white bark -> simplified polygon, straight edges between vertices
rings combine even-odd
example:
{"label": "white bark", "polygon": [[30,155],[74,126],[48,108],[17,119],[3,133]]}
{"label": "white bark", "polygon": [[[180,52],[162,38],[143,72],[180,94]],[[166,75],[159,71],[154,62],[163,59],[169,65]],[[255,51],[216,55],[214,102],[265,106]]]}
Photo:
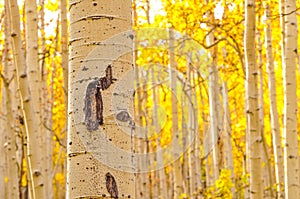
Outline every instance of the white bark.
{"label": "white bark", "polygon": [[[99,198],[116,197],[117,193],[115,187],[118,187],[118,198],[135,198],[134,183],[135,162],[133,154],[133,144],[132,109],[126,105],[132,103],[133,89],[133,73],[126,73],[132,69],[132,58],[133,36],[129,31],[131,27],[131,1],[127,0],[97,1],[75,1],[70,1],[70,48],[69,63],[70,67],[69,78],[68,130],[67,153],[67,194],[66,198],[91,197]],[[124,112],[128,114],[125,118],[118,115]],[[111,84],[111,73],[113,79]]]}
{"label": "white bark", "polygon": [[174,147],[175,145],[173,152],[174,157],[176,157],[176,162],[175,160],[173,165],[174,173],[174,198],[179,198],[179,197],[183,192],[183,181],[181,168],[181,164],[179,159],[181,150],[180,141],[181,137],[178,128],[178,100],[176,94],[177,83],[176,71],[177,67],[175,57],[175,45],[174,30],[170,29],[169,32],[169,58],[170,62],[169,66],[170,72],[170,81],[172,94],[171,98],[172,104],[172,143]]}
{"label": "white bark", "polygon": [[270,110],[271,122],[272,136],[273,146],[275,174],[276,188],[277,194],[277,198],[283,198],[283,191],[282,193],[283,187],[284,176],[283,167],[283,152],[281,144],[281,140],[279,120],[277,106],[277,98],[276,83],[274,67],[274,59],[272,49],[273,49],[272,44],[272,39],[270,11],[269,4],[265,6],[266,21],[266,25],[265,29],[266,35],[266,52],[268,79],[268,84],[270,100]]}
{"label": "white bark", "polygon": [[157,175],[159,182],[159,197],[164,199],[167,198],[168,198],[167,193],[166,182],[166,178],[164,168],[161,168],[161,165],[163,165],[163,157],[160,139],[161,137],[161,130],[159,122],[158,110],[159,98],[158,91],[159,93],[158,85],[156,85],[156,80],[155,76],[156,72],[158,75],[158,70],[157,72],[153,67],[152,72],[153,94],[153,124],[155,128],[155,133],[158,134],[158,138],[156,140],[156,150],[157,156],[156,154],[157,160]]}
{"label": "white bark", "polygon": [[[217,49],[218,51],[217,45],[211,47],[209,52],[209,56],[212,62],[208,69],[209,75],[208,79],[209,91],[209,102],[210,124],[210,128],[212,152],[212,157],[213,179],[214,183],[219,177],[220,165],[221,156],[220,158],[220,150],[218,144],[218,139],[220,135],[221,125],[220,115],[221,113],[221,108],[219,100],[219,88],[218,77],[217,54]],[[206,44],[207,42],[207,46],[211,46],[215,42],[214,35],[213,31],[208,34]],[[212,11],[211,13],[210,11],[208,17],[213,24],[214,19]],[[209,3],[209,1],[206,2]]]}
{"label": "white bark", "polygon": [[284,126],[283,130],[284,140],[284,156],[285,190],[285,197],[290,199],[299,198],[299,188],[299,164],[298,157],[299,159],[298,151],[297,118],[297,91],[296,70],[297,49],[297,37],[298,33],[297,29],[296,6],[296,0],[285,0],[284,3],[285,14],[284,17],[284,27],[285,31],[284,38],[284,52],[283,69],[284,91]]}
{"label": "white bark", "polygon": [[16,0],[10,0],[9,5],[11,16],[10,14],[10,19],[12,22],[11,30],[13,55],[14,55],[14,62],[17,67],[17,78],[20,96],[21,100],[25,126],[26,140],[27,149],[26,153],[27,165],[27,173],[29,188],[29,194],[30,198],[44,198],[43,186],[43,182],[42,171],[40,165],[41,158],[40,157],[39,146],[40,140],[39,127],[40,123],[36,124],[35,121],[35,112],[32,107],[36,107],[32,100],[30,95],[29,88],[28,80],[26,70],[26,64],[24,58],[24,53],[22,45],[21,33],[20,28],[20,18],[18,6]]}
{"label": "white bark", "polygon": [[[224,132],[224,142],[225,156],[224,154],[225,163],[224,161],[225,168],[228,168],[231,172],[231,179],[233,183],[234,181],[234,172],[233,157],[232,152],[233,150],[231,140],[231,127],[230,110],[229,106],[228,93],[227,82],[223,82],[222,88],[223,90],[223,99],[224,119],[224,123],[223,121],[224,127],[223,126]],[[233,195],[233,198],[235,198],[235,191],[234,186],[231,190]]]}
{"label": "white bark", "polygon": [[[37,105],[41,104],[41,78],[40,80],[41,74],[39,69],[38,56],[38,31],[37,6],[35,0],[26,0],[25,13],[26,11],[26,26],[25,30],[26,38],[26,66],[28,78],[28,84],[30,92],[30,98],[31,104]],[[34,130],[30,132],[30,140],[33,136],[34,145],[32,145],[33,156],[36,158],[32,165],[33,168],[39,170],[39,182],[34,183],[40,183],[39,187],[35,188],[37,198],[44,198],[46,195],[45,191],[48,187],[48,181],[46,175],[45,167],[47,164],[47,154],[45,154],[45,145],[42,141],[42,133],[43,128],[41,112],[41,106],[31,106],[32,112],[31,118],[28,118],[28,121],[34,126]],[[47,196],[52,197],[47,194]]]}
{"label": "white bark", "polygon": [[256,63],[255,46],[252,44],[255,44],[255,0],[245,0],[245,33],[244,38],[245,54],[246,76],[246,103],[247,125],[247,140],[248,144],[249,152],[250,186],[250,198],[263,198],[263,194],[262,169],[261,163],[262,161],[262,141],[261,134],[259,126],[259,113],[258,98],[257,77],[258,73]]}
{"label": "white bark", "polygon": [[[16,122],[15,118],[17,118],[16,103],[16,99],[15,95],[16,91],[15,66],[13,66],[10,60],[11,58],[9,53],[11,49],[10,43],[11,41],[9,37],[10,33],[9,9],[7,4],[5,4],[5,10],[7,14],[4,19],[5,28],[4,32],[5,40],[4,47],[2,55],[2,69],[1,73],[2,83],[2,100],[1,98],[2,106],[1,127],[3,127],[1,134],[2,141],[1,142],[1,148],[3,151],[2,155],[3,161],[2,169],[3,173],[1,181],[4,183],[2,185],[4,190],[0,191],[4,198],[12,199],[19,198],[19,182],[20,174],[19,170],[20,164],[19,159],[17,155],[22,153],[22,148],[18,145],[17,140],[17,133]],[[5,183],[3,182],[8,181]]]}

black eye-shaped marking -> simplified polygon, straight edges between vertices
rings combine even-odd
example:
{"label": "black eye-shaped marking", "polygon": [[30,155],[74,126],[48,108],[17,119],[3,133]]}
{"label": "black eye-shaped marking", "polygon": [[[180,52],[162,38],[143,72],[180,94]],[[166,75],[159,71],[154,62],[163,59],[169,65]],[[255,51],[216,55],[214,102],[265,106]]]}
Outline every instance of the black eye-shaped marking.
{"label": "black eye-shaped marking", "polygon": [[112,198],[117,199],[118,197],[118,191],[116,182],[113,176],[108,172],[105,176],[106,184],[107,191],[108,191],[111,197]]}
{"label": "black eye-shaped marking", "polygon": [[110,64],[106,69],[106,73],[105,77],[102,77],[89,83],[86,90],[85,103],[84,109],[85,115],[85,124],[87,128],[89,131],[93,131],[98,129],[99,125],[103,125],[103,103],[102,98],[101,91],[108,89],[115,79],[112,78],[112,68]]}
{"label": "black eye-shaped marking", "polygon": [[122,122],[127,122],[131,120],[131,118],[128,112],[126,111],[122,111],[120,112],[116,115],[116,119]]}

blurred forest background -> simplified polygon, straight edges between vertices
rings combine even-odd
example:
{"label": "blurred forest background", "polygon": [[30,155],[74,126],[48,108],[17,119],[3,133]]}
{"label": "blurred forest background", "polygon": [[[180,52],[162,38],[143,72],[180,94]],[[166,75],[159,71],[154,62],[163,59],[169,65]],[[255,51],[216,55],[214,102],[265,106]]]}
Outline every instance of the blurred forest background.
{"label": "blurred forest background", "polygon": [[[154,199],[185,198],[300,198],[299,157],[299,132],[300,128],[299,101],[300,62],[298,46],[299,42],[300,1],[284,0],[245,1],[235,0],[222,0],[218,1],[206,0],[132,0],[132,28],[136,32],[135,47],[136,76],[135,81],[135,122],[142,126],[146,139],[135,144],[138,153],[154,153],[148,161],[149,172],[136,174],[136,198]],[[0,73],[0,197],[5,199],[26,198],[31,194],[45,198],[61,199],[66,197],[66,172],[67,124],[68,46],[69,7],[67,0],[47,0],[29,1],[5,0],[0,2],[1,19],[0,48],[1,61]],[[171,146],[175,131],[179,139],[178,143],[183,150],[178,159],[161,150]],[[31,182],[35,185],[35,191],[30,190]]]}

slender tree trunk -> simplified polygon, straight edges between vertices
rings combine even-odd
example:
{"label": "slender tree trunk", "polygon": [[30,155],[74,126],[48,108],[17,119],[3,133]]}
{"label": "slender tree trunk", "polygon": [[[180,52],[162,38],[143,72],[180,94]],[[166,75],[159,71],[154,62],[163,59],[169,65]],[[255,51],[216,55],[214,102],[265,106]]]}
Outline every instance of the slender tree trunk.
{"label": "slender tree trunk", "polygon": [[110,1],[81,1],[70,1],[70,53],[69,58],[70,62],[68,119],[67,164],[67,198],[102,198],[106,197],[119,198],[135,198],[134,183],[135,161],[133,153],[133,129],[132,109],[127,104],[132,103],[133,89],[133,73],[126,73],[133,69],[132,59],[133,35],[129,31],[131,27],[131,0],[114,0]]}
{"label": "slender tree trunk", "polygon": [[[217,49],[218,51],[217,45],[216,45],[211,48],[209,52],[209,56],[213,63],[209,66],[208,70],[209,74],[208,80],[209,90],[209,98],[210,120],[210,127],[212,150],[212,161],[213,175],[213,179],[214,183],[219,177],[220,163],[221,158],[220,156],[220,152],[222,152],[219,148],[218,143],[218,139],[220,135],[221,125],[220,115],[221,109],[219,101],[219,92],[218,77],[217,54]],[[214,35],[213,31],[208,34],[207,39],[207,45],[209,46],[213,44],[215,42]],[[209,18],[212,22],[213,24],[214,20],[213,14],[211,11],[209,14]],[[209,3],[209,1],[206,2]]]}
{"label": "slender tree trunk", "polygon": [[163,156],[162,151],[160,137],[161,139],[161,130],[159,122],[158,110],[159,98],[159,92],[158,85],[156,85],[156,81],[155,74],[158,73],[156,74],[160,73],[156,70],[160,70],[154,67],[152,70],[153,94],[153,122],[155,129],[155,131],[158,136],[156,140],[156,144],[157,162],[157,174],[159,182],[159,198],[164,198],[162,199],[168,198],[167,193],[166,182],[166,178],[164,168]]}
{"label": "slender tree trunk", "polygon": [[[141,92],[140,80],[139,67],[136,63],[138,53],[137,52],[138,40],[136,37],[134,40],[134,48],[133,59],[135,62],[136,67],[135,70],[135,84],[136,98],[134,102],[135,110],[136,133],[142,133],[139,127],[142,126],[142,113]],[[143,181],[146,181],[145,173],[141,172],[142,170],[142,161],[137,162],[137,163],[136,184],[135,182],[136,196],[134,197],[143,199],[147,196],[145,196],[146,190],[144,190]],[[132,2],[133,18],[133,28],[137,27],[138,18],[137,9],[137,0],[133,0]],[[142,153],[143,151],[143,144],[144,140],[141,139],[137,139],[136,145],[136,149],[137,153]]]}
{"label": "slender tree trunk", "polygon": [[[68,27],[67,14],[67,10],[68,0],[60,0],[60,34],[61,42],[60,46],[61,56],[61,63],[63,71],[63,79],[64,101],[64,106],[67,117],[68,111],[68,75],[69,71],[68,66],[69,68],[68,57],[68,40],[69,36]],[[64,163],[63,163],[58,159],[56,168],[58,168],[54,171],[53,177],[57,173],[65,173],[67,162],[66,164],[66,159]],[[67,121],[64,126],[62,131],[60,133],[59,138],[64,146],[66,146],[66,136],[63,136],[66,134],[67,130]],[[64,183],[58,182],[57,185],[58,193],[60,198],[64,198],[65,196],[65,191],[64,193],[65,188]],[[60,153],[58,154],[65,154],[66,152],[66,148],[62,146],[60,146]],[[49,100],[52,101],[54,100]]]}
{"label": "slender tree trunk", "polygon": [[217,144],[218,142],[219,132],[218,121],[217,110],[219,110],[217,104],[218,93],[217,92],[219,86],[218,85],[218,77],[217,73],[218,73],[215,63],[213,63],[209,68],[209,94],[210,114],[210,123],[211,143],[212,148],[213,174],[213,181],[217,180],[219,176],[219,163],[220,155],[219,148]]}
{"label": "slender tree trunk", "polygon": [[[152,197],[152,188],[151,186],[153,178],[149,170],[147,169],[151,166],[151,161],[149,155],[151,148],[150,150],[151,143],[150,145],[150,141],[148,138],[148,131],[149,133],[147,115],[148,115],[146,107],[141,105],[147,100],[148,96],[148,91],[147,84],[149,81],[149,74],[148,70],[143,76],[143,68],[139,66],[138,70],[140,70],[138,81],[139,87],[138,85],[139,91],[137,98],[138,96],[138,107],[140,115],[138,115],[138,117],[141,123],[140,124],[142,128],[138,129],[137,130],[142,137],[142,138],[138,140],[139,147],[140,149],[140,153],[145,154],[145,158],[141,161],[137,162],[140,167],[142,174],[141,172],[142,190],[142,197],[146,199],[148,198],[151,199]],[[147,168],[146,172],[145,168]]]}
{"label": "slender tree trunk", "polygon": [[39,65],[37,70],[40,81],[40,94],[39,106],[41,113],[41,130],[42,134],[41,143],[42,148],[41,149],[41,153],[43,154],[42,159],[42,166],[44,173],[44,184],[45,194],[49,199],[53,198],[53,192],[52,179],[53,181],[52,172],[52,168],[53,160],[52,162],[53,154],[53,144],[52,121],[52,102],[50,98],[49,100],[48,89],[52,87],[47,85],[47,77],[48,73],[46,67],[46,54],[45,50],[46,46],[45,39],[46,41],[45,30],[45,26],[44,19],[45,21],[44,4],[44,0],[40,0],[39,3],[40,8],[38,14],[38,19],[39,19],[38,23],[40,24],[38,29],[39,33],[39,59]]}
{"label": "slender tree trunk", "polygon": [[[18,146],[17,141],[17,133],[15,130],[15,122],[14,124],[15,119],[14,119],[16,111],[12,111],[16,109],[13,102],[15,102],[14,93],[16,93],[14,82],[8,83],[8,79],[5,86],[5,93],[4,91],[5,98],[3,98],[3,102],[5,102],[6,112],[5,110],[4,115],[6,115],[6,123],[7,139],[5,145],[7,161],[8,173],[8,198],[14,199],[15,198],[19,198],[19,181],[20,175],[19,168],[20,166],[18,160],[17,154],[21,152],[22,151],[20,147]],[[4,73],[9,77],[13,78],[13,71],[9,71],[8,73]]]}
{"label": "slender tree trunk", "polygon": [[[224,119],[223,125],[224,133],[224,148],[225,152],[224,159],[225,160],[224,163],[225,168],[228,168],[231,172],[231,179],[233,183],[234,181],[234,172],[233,157],[232,152],[233,150],[231,140],[231,126],[230,111],[228,97],[228,93],[227,82],[223,82],[222,89],[223,87],[223,99]],[[231,190],[233,195],[233,198],[235,198],[235,190],[234,186]]]}
{"label": "slender tree trunk", "polygon": [[[150,168],[150,166],[152,162],[149,155],[147,155],[151,153],[151,140],[147,137],[149,137],[149,127],[148,129],[149,122],[147,119],[147,115],[148,115],[146,107],[143,107],[144,118],[145,122],[145,126],[143,134],[144,134],[144,140],[142,144],[143,148],[143,154],[146,154],[146,162],[142,161],[144,163],[142,168]],[[145,198],[153,199],[153,190],[152,186],[153,182],[153,177],[150,171],[146,172],[148,173],[145,172],[143,178],[143,184],[145,192]],[[143,89],[144,94],[144,98],[143,101],[146,101],[149,96],[148,95],[148,89],[146,86],[144,90]],[[150,81],[149,73],[147,70],[146,75],[146,82]]]}
{"label": "slender tree trunk", "polygon": [[[211,149],[211,136],[209,136],[208,123],[207,119],[208,117],[205,113],[204,109],[202,109],[201,114],[202,120],[204,125],[203,126],[203,141],[204,145],[203,148],[204,154],[203,152],[203,157],[201,157],[205,162],[206,180],[205,186],[204,184],[203,187],[206,186],[211,186],[212,182],[211,171],[210,173],[209,156],[210,158],[209,154]],[[202,108],[203,107],[205,107],[205,102],[204,98],[203,91],[204,86],[201,85],[200,81],[198,81],[199,87],[199,91],[201,103]]]}
{"label": "slender tree trunk", "polygon": [[184,93],[184,87],[180,87],[182,93],[181,98],[180,108],[181,110],[181,125],[182,141],[182,145],[183,149],[186,149],[182,155],[180,162],[181,161],[182,161],[181,165],[181,170],[183,181],[183,193],[188,194],[189,192],[189,170],[188,164],[189,166],[189,161],[190,147],[187,146],[188,143],[190,138],[189,131],[187,123],[188,115],[186,111],[187,109],[186,105],[188,101],[187,100],[186,96]]}
{"label": "slender tree trunk", "polygon": [[[149,156],[150,169],[149,173],[151,176],[151,182],[150,186],[151,192],[151,199],[159,198],[160,190],[159,191],[160,182],[159,175],[157,167],[158,167],[157,146],[158,143],[156,137],[156,129],[154,115],[154,110],[148,110],[146,106],[147,114],[145,115],[152,115],[152,119],[147,120],[148,127],[148,134],[146,134],[150,137],[149,144],[149,150],[150,154],[154,154],[151,156]],[[148,68],[147,72],[149,76],[149,80],[147,80],[153,84],[151,86],[152,94],[151,91],[146,99],[151,97],[154,98],[154,84],[153,80],[154,70],[153,68]],[[149,90],[149,89],[150,88],[146,89]],[[154,144],[155,141],[155,146]]]}
{"label": "slender tree trunk", "polygon": [[279,0],[279,7],[278,5],[279,9],[280,20],[281,34],[281,50],[282,60],[284,60],[284,58],[285,52],[284,54],[285,48],[285,33],[284,16],[285,12],[286,14],[285,9],[285,0]]}
{"label": "slender tree trunk", "polygon": [[270,16],[271,16],[269,5],[268,3],[265,7],[266,21],[266,26],[265,30],[266,34],[266,53],[268,77],[268,84],[270,100],[270,105],[271,127],[272,131],[273,149],[275,166],[275,178],[276,184],[277,198],[283,198],[284,196],[282,191],[283,189],[284,176],[283,165],[283,151],[281,146],[281,142],[280,129],[278,113],[277,108],[277,100],[276,83],[274,67],[274,61],[272,49],[273,49],[272,45],[271,22]]}
{"label": "slender tree trunk", "polygon": [[34,131],[35,141],[34,145],[32,149],[37,152],[40,153],[37,157],[37,164],[41,171],[40,175],[40,179],[43,184],[37,190],[36,188],[37,193],[36,197],[40,198],[40,197],[44,198],[47,193],[47,197],[51,198],[52,196],[48,194],[49,180],[49,176],[51,176],[51,169],[49,174],[48,167],[48,160],[49,158],[48,153],[46,153],[47,140],[43,139],[48,135],[44,136],[41,132],[46,132],[42,122],[42,108],[41,104],[42,100],[41,95],[41,73],[39,68],[38,55],[38,27],[37,8],[36,1],[32,0],[26,0],[26,7],[25,5],[26,13],[26,51],[26,63],[28,79],[28,82],[30,90],[30,94],[31,100],[33,104],[37,104],[40,106],[34,106],[30,108],[33,109],[33,119],[34,117],[33,125],[37,126],[36,130]]}
{"label": "slender tree trunk", "polygon": [[68,31],[67,12],[67,0],[60,0],[60,7],[61,11],[60,15],[61,29],[61,45],[62,63],[63,73],[64,81],[65,99],[65,103],[66,111],[67,111],[68,94],[67,96],[68,89]]}
{"label": "slender tree trunk", "polygon": [[[8,184],[6,183],[5,182],[5,177],[7,173],[6,153],[5,152],[4,147],[0,147],[0,154],[2,154],[0,157],[0,176],[2,176],[1,180],[0,181],[0,197],[3,198],[8,198],[7,195],[7,191],[8,189],[6,185]],[[1,146],[4,146],[5,142],[5,137],[6,135],[4,127],[5,127],[6,120],[4,117],[0,117],[0,142]],[[1,105],[0,112],[2,115],[3,111],[3,103]],[[1,95],[1,97],[3,101],[3,95],[2,97]],[[2,90],[1,94],[2,95],[3,91]]]}
{"label": "slender tree trunk", "polygon": [[[0,184],[0,198],[8,198],[7,195],[7,187],[5,181],[5,176],[7,176],[7,170],[6,155],[4,147],[6,134],[5,128],[6,118],[2,116],[1,116],[0,119],[0,143],[1,145],[0,150],[0,154],[2,154],[0,157],[0,177],[1,175]],[[3,115],[4,110],[3,109],[5,103],[3,101],[3,91],[1,91],[1,98],[0,98],[2,102],[0,109],[0,111],[1,115]],[[3,84],[1,81],[1,86],[3,90]]]}
{"label": "slender tree trunk", "polygon": [[39,132],[40,122],[37,126],[35,119],[40,120],[34,117],[36,112],[33,109],[34,105],[29,91],[29,87],[26,69],[26,64],[24,58],[24,53],[22,45],[20,26],[20,18],[18,6],[16,0],[10,0],[9,5],[11,16],[10,16],[12,23],[11,33],[12,39],[12,47],[14,55],[14,62],[17,67],[17,72],[19,92],[22,103],[22,110],[24,118],[26,138],[27,151],[26,152],[27,165],[29,189],[29,195],[31,199],[40,198],[44,198],[43,179],[41,167],[40,163],[41,161],[39,149],[40,137]]}
{"label": "slender tree trunk", "polygon": [[[144,88],[141,84],[139,69],[138,65],[135,69],[136,96],[137,98],[135,105],[137,106],[135,113],[136,117],[136,128],[137,126],[136,132],[141,135],[144,135],[144,137],[137,140],[137,147],[138,153],[146,154],[145,155],[145,161],[141,161],[137,162],[137,166],[136,187],[136,198],[146,199],[150,197],[149,194],[149,189],[146,187],[149,185],[148,180],[148,172],[143,171],[143,168],[148,168],[148,164],[147,137],[146,128],[143,128],[143,119],[142,100],[142,96],[143,88]],[[136,53],[136,51],[133,52]]]}
{"label": "slender tree trunk", "polygon": [[[177,83],[176,71],[177,67],[175,59],[175,43],[174,32],[171,28],[169,31],[169,54],[170,66],[169,64],[170,72],[170,80],[172,95],[171,99],[172,103],[172,143],[174,147],[173,154],[176,158],[179,158],[181,150],[180,149],[180,140],[181,138],[178,127],[178,100],[176,94],[176,87]],[[174,172],[174,198],[179,198],[179,197],[183,192],[183,181],[181,167],[180,159],[175,159],[173,166]]]}
{"label": "slender tree trunk", "polygon": [[[202,185],[201,180],[202,182],[202,165],[200,157],[200,140],[199,125],[198,118],[200,117],[200,113],[198,103],[197,91],[196,86],[196,74],[197,73],[193,72],[193,84],[192,84],[194,87],[193,91],[194,91],[193,97],[194,99],[194,126],[194,133],[195,138],[193,146],[194,148],[194,154],[191,158],[193,171],[192,177],[194,177],[195,178],[194,183],[194,190],[192,190],[192,194],[193,194],[197,192],[203,188]],[[201,86],[199,85],[198,85],[199,87]]]}
{"label": "slender tree trunk", "polygon": [[[262,49],[261,34],[258,30],[257,33],[258,48],[259,54],[259,65],[258,69],[259,83],[259,90],[258,94],[259,98],[259,122],[262,140],[262,144],[264,157],[263,160],[265,166],[264,177],[264,181],[263,179],[266,188],[268,188],[268,191],[265,191],[264,196],[264,198],[274,198],[274,195],[272,187],[274,183],[273,181],[272,168],[271,162],[270,155],[269,156],[270,149],[269,149],[265,139],[264,116],[265,116],[264,109],[264,94],[263,89],[264,91],[263,85],[264,87],[263,74],[263,58]],[[262,21],[259,18],[258,21]]]}
{"label": "slender tree trunk", "polygon": [[261,167],[262,157],[262,140],[259,125],[259,112],[258,99],[257,76],[258,73],[256,63],[255,46],[252,44],[255,44],[255,0],[245,0],[245,33],[244,38],[245,52],[246,74],[246,103],[247,125],[247,137],[249,152],[250,186],[250,198],[263,198],[262,166]]}
{"label": "slender tree trunk", "polygon": [[297,123],[297,95],[296,66],[297,62],[296,61],[298,55],[297,46],[297,36],[298,38],[296,11],[296,0],[284,0],[284,13],[289,13],[284,15],[284,27],[285,31],[284,38],[285,45],[284,46],[283,74],[284,86],[284,126],[283,130],[284,140],[284,155],[285,189],[285,197],[290,199],[299,198],[299,188],[299,175],[298,146]]}
{"label": "slender tree trunk", "polygon": [[[189,53],[187,57],[188,62],[187,65],[187,76],[188,88],[187,95],[189,96],[188,101],[188,133],[189,136],[193,135],[193,137],[188,137],[189,141],[187,142],[192,143],[189,148],[188,161],[188,177],[187,179],[189,187],[189,195],[191,198],[195,198],[193,193],[196,193],[197,187],[197,176],[198,178],[197,173],[198,167],[196,167],[196,151],[199,152],[195,147],[196,147],[196,139],[198,139],[198,131],[196,123],[197,123],[197,109],[195,95],[195,91],[193,83],[193,78],[192,63],[191,53]],[[199,154],[198,157],[199,159]]]}
{"label": "slender tree trunk", "polygon": [[[2,75],[3,80],[2,99],[2,110],[4,122],[1,126],[3,125],[4,129],[3,134],[5,143],[0,147],[5,149],[5,153],[2,153],[4,158],[6,158],[5,164],[7,175],[2,175],[7,177],[7,191],[4,191],[3,190],[3,194],[7,192],[7,195],[4,197],[10,199],[19,198],[19,186],[20,170],[19,172],[20,165],[20,161],[18,155],[22,153],[22,147],[18,144],[17,139],[18,139],[17,132],[17,124],[15,118],[17,118],[17,107],[15,94],[17,90],[16,88],[15,69],[10,60],[10,46],[9,42],[11,42],[9,36],[10,34],[9,15],[6,15],[4,19],[5,28],[4,33],[6,38],[2,55]],[[9,13],[8,5],[5,3],[6,13]]]}

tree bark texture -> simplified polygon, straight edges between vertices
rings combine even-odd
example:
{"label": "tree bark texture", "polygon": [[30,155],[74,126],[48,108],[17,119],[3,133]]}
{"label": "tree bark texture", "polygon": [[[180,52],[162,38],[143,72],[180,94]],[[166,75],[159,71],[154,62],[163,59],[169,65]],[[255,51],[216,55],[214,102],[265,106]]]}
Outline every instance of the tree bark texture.
{"label": "tree bark texture", "polygon": [[133,62],[132,58],[133,40],[133,35],[131,31],[131,1],[127,0],[119,0],[77,1],[70,1],[69,9],[70,13],[70,25],[69,86],[68,122],[67,161],[67,198],[135,198],[134,181],[135,163],[133,152],[133,132],[134,126],[132,109],[129,105],[133,103]]}

